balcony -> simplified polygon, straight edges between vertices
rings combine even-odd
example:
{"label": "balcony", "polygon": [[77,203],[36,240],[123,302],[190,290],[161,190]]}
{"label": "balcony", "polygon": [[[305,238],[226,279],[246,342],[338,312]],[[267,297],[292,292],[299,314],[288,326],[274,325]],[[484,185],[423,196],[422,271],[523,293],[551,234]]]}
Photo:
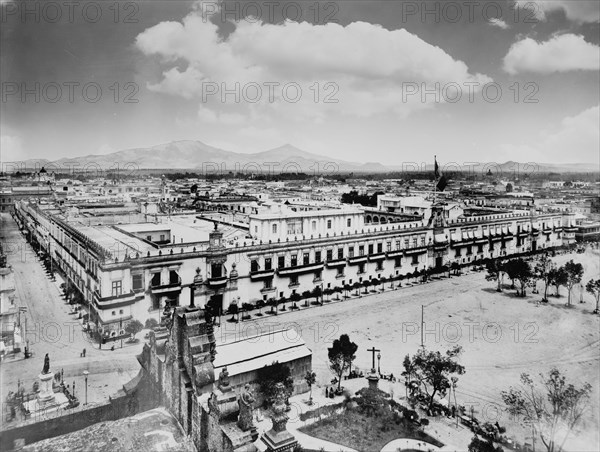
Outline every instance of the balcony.
{"label": "balcony", "polygon": [[386,253],[387,258],[393,258],[402,257],[404,254],[403,250],[397,250],[393,251],[390,251]]}
{"label": "balcony", "polygon": [[134,303],[139,300],[144,298],[144,294],[141,294],[134,292],[118,295],[105,297],[101,297],[100,293],[96,290],[92,292],[93,294],[93,300],[96,305],[100,308],[105,309],[112,308],[129,305]]}
{"label": "balcony", "polygon": [[277,292],[277,287],[273,286],[271,287],[264,287],[259,291],[264,294],[270,293]]}
{"label": "balcony", "polygon": [[324,266],[323,262],[318,262],[314,263],[310,263],[305,265],[291,267],[279,268],[277,271],[278,275],[283,276],[288,276],[297,275],[301,274],[314,272],[320,270],[322,270]]}
{"label": "balcony", "polygon": [[552,233],[552,229],[550,228],[544,228],[542,232],[544,233],[542,234],[550,234]]}
{"label": "balcony", "polygon": [[385,253],[382,252],[380,253],[368,255],[368,258],[369,262],[374,262],[384,260],[386,257]]}
{"label": "balcony", "polygon": [[181,291],[181,278],[177,278],[177,280],[169,282],[168,284],[161,284],[160,282],[156,283],[151,282],[150,288],[150,292],[155,295],[158,295],[176,291]]}
{"label": "balcony", "polygon": [[407,249],[404,250],[405,255],[413,255],[422,254],[427,252],[427,247],[425,246],[422,246],[418,247]]}
{"label": "balcony", "polygon": [[367,255],[364,255],[360,256],[348,257],[348,264],[351,265],[355,265],[366,262],[368,258],[368,256]]}
{"label": "balcony", "polygon": [[270,278],[274,277],[275,271],[274,269],[266,269],[264,270],[251,271],[250,274],[250,279],[254,281]]}
{"label": "balcony", "polygon": [[228,277],[225,275],[217,277],[212,277],[208,278],[206,282],[209,288],[216,290],[224,287],[227,283]]}
{"label": "balcony", "polygon": [[331,268],[342,267],[346,265],[346,260],[345,258],[341,258],[343,259],[331,260],[327,261],[326,264],[327,268]]}

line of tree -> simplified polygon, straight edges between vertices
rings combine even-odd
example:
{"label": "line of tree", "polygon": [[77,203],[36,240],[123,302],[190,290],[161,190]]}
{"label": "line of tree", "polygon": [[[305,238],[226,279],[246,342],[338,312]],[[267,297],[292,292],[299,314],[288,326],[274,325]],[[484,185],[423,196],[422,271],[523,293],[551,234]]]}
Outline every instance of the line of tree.
{"label": "line of tree", "polygon": [[486,267],[487,272],[486,279],[497,283],[497,291],[501,293],[503,286],[503,281],[505,276],[512,280],[511,288],[515,289],[515,281],[518,285],[517,294],[522,297],[526,297],[526,287],[534,287],[539,279],[543,284],[543,296],[542,301],[547,301],[548,291],[550,286],[556,287],[556,296],[559,297],[559,289],[562,285],[568,289],[568,298],[567,305],[571,306],[571,295],[573,287],[581,283],[583,277],[584,271],[582,264],[571,260],[559,267],[553,262],[547,254],[543,254],[533,268],[528,261],[522,258],[503,260],[498,259],[487,262]]}

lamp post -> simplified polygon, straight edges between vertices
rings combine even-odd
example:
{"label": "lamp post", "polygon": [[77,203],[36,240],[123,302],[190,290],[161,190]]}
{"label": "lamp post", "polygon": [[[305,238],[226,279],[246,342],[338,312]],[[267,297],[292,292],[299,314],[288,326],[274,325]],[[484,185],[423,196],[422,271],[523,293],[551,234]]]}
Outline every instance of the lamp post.
{"label": "lamp post", "polygon": [[84,370],[83,373],[85,380],[85,401],[84,405],[87,405],[88,401],[88,378],[89,372],[86,370]]}
{"label": "lamp post", "polygon": [[381,374],[380,369],[380,365],[381,353],[378,353],[377,357],[378,359],[378,374],[382,375]]}

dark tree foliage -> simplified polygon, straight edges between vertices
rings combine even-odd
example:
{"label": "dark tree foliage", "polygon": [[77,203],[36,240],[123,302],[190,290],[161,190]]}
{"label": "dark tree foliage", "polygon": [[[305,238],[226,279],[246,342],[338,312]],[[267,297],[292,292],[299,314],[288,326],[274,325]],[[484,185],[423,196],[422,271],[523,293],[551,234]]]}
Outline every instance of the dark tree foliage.
{"label": "dark tree foliage", "polygon": [[275,394],[275,385],[278,383],[283,383],[288,393],[288,397],[293,393],[294,387],[293,379],[291,376],[290,368],[284,364],[275,361],[272,365],[265,366],[257,371],[257,378],[259,382],[261,391],[267,404],[272,404]]}

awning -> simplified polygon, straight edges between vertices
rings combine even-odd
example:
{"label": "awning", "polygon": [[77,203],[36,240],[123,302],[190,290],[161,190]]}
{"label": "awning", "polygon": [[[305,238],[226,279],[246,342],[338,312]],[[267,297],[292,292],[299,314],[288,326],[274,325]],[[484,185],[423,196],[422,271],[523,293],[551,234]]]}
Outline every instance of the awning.
{"label": "awning", "polygon": [[468,232],[468,237],[469,239],[473,239],[474,237],[474,233],[471,231]]}

